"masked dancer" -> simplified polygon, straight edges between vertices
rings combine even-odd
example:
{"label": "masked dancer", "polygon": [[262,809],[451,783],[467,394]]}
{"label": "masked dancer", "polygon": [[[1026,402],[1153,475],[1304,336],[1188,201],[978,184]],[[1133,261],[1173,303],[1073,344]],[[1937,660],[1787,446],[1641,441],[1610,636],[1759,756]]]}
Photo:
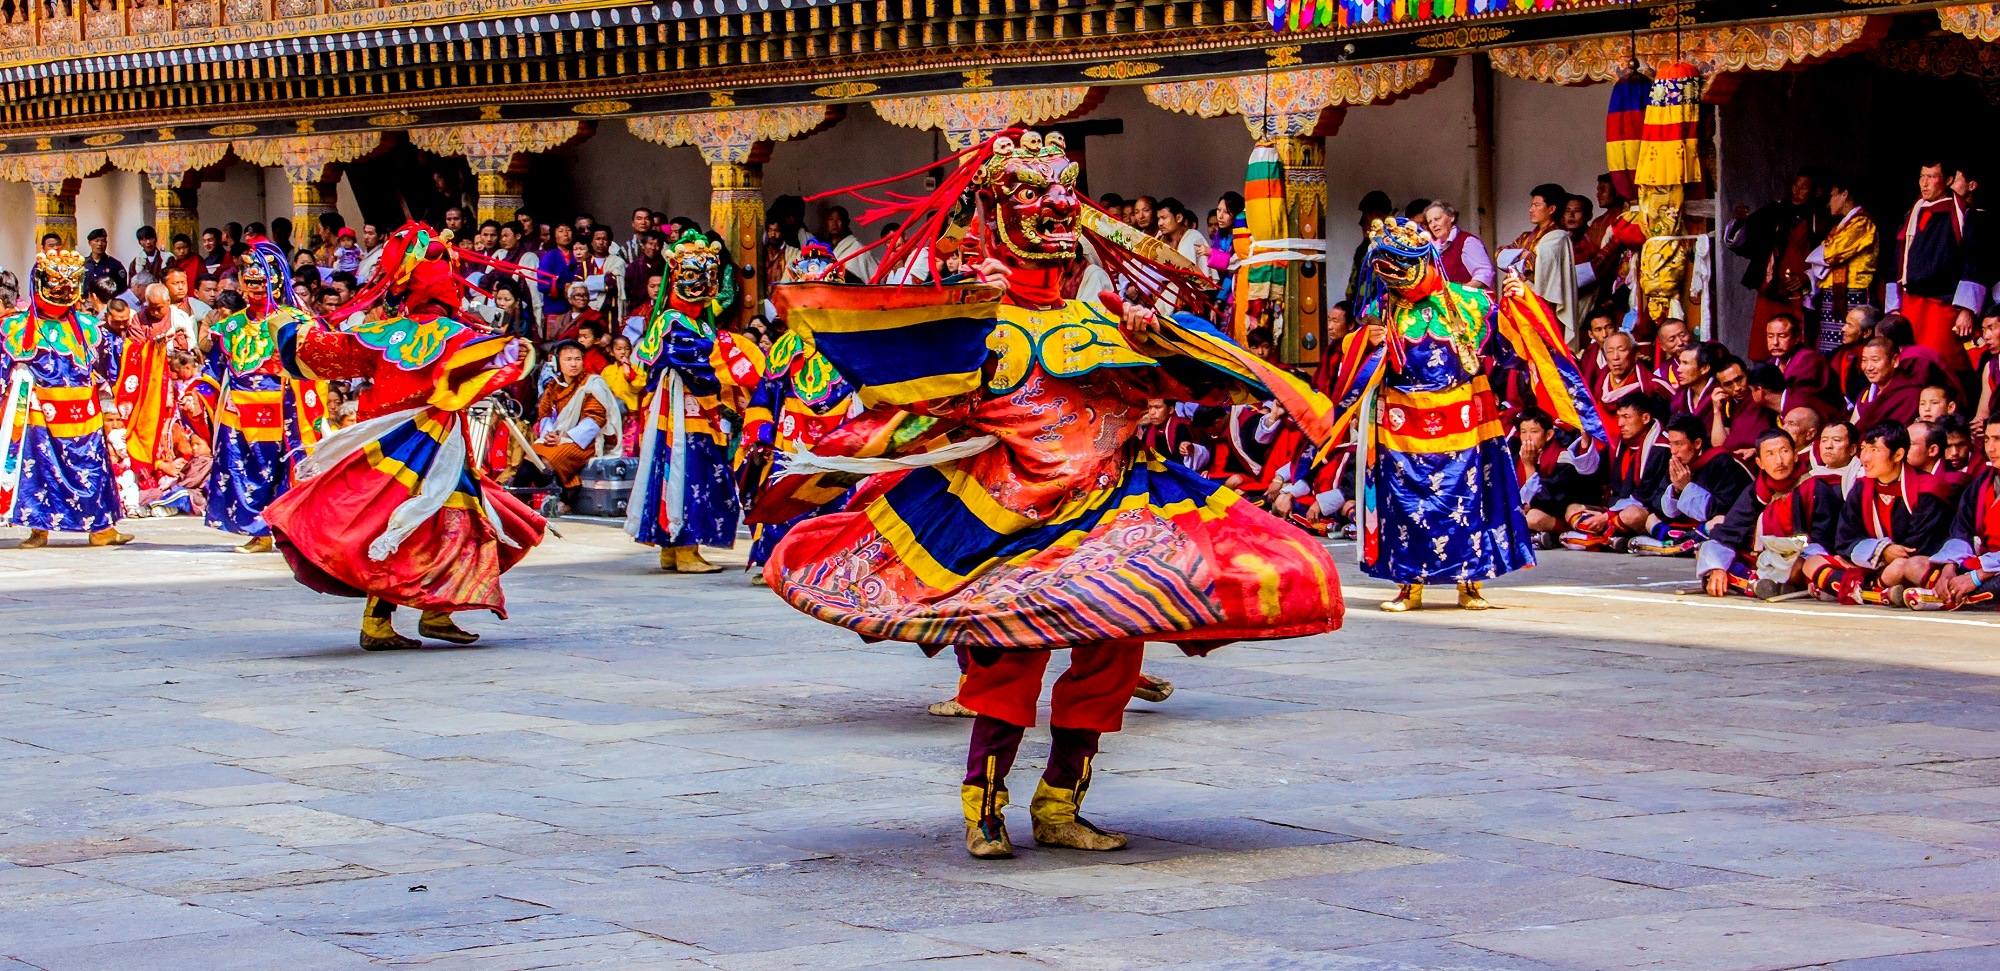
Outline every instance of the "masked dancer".
{"label": "masked dancer", "polygon": [[672,572],[702,574],[722,569],[702,556],[699,547],[732,548],[741,511],[730,459],[728,413],[741,414],[762,370],[753,346],[717,331],[722,279],[722,247],[691,229],[677,239],[668,258],[662,295],[631,355],[646,372],[648,386],[636,484],[624,528],[637,542],[658,547],[660,568]]}
{"label": "masked dancer", "polygon": [[322,593],[366,598],[359,645],[368,650],[412,649],[422,644],[395,631],[391,616],[398,605],[422,610],[418,633],[424,638],[462,645],[478,639],[453,621],[455,612],[484,609],[506,618],[500,576],[540,543],[545,527],[544,519],[485,477],[470,458],[464,410],[518,380],[532,364],[532,344],[482,332],[463,308],[466,285],[454,263],[478,259],[412,222],[386,242],[376,278],[330,319],[341,320],[384,301],[389,311],[343,328],[330,328],[308,320],[279,333],[280,352],[288,371],[300,380],[367,379],[370,383],[357,400],[357,422],[327,437],[298,470],[300,482],[264,511],[276,541],[300,582]]}
{"label": "masked dancer", "polygon": [[1362,273],[1362,327],[1348,338],[1333,396],[1344,409],[1340,427],[1357,420],[1361,431],[1358,502],[1360,558],[1364,573],[1399,584],[1398,594],[1381,607],[1393,612],[1420,609],[1427,583],[1455,582],[1461,608],[1487,609],[1481,582],[1533,565],[1535,540],[1522,513],[1517,475],[1487,372],[1490,364],[1521,361],[1534,373],[1537,401],[1544,411],[1601,443],[1604,427],[1548,304],[1510,273],[1498,304],[1490,292],[1444,279],[1429,233],[1410,219],[1390,218],[1373,226]]}
{"label": "masked dancer", "polygon": [[0,321],[0,370],[6,374],[4,409],[0,413],[0,521],[31,530],[20,549],[46,547],[50,531],[87,532],[91,546],[123,545],[134,538],[115,528],[123,510],[110,463],[99,399],[99,386],[115,387],[117,356],[96,318],[77,309],[84,269],[83,258],[73,250],[45,251],[37,258],[29,307]]}
{"label": "masked dancer", "polygon": [[[1013,130],[959,154],[957,168],[927,200],[878,203],[873,219],[897,214],[903,226],[883,240],[885,269],[916,260],[934,264],[927,283],[900,287],[803,283],[775,288],[791,327],[808,333],[870,409],[793,459],[757,508],[759,520],[791,518],[785,499],[868,473],[844,511],[804,520],[779,543],[765,569],[768,585],[800,610],[865,636],[970,652],[958,701],[976,713],[961,792],[968,853],[985,860],[1014,854],[1003,816],[1009,770],[1036,710],[1051,652],[1068,649],[1068,667],[1051,692],[1053,747],[1029,809],[1037,844],[1085,850],[1116,850],[1127,841],[1079,816],[1102,733],[1119,731],[1148,640],[1168,642],[1196,656],[1235,640],[1297,637],[1336,629],[1343,610],[1334,564],[1317,540],[1257,509],[1234,492],[1137,446],[1141,415],[1154,397],[1238,404],[1276,392],[1295,414],[1315,411],[1306,385],[1225,339],[1196,314],[1160,315],[1148,306],[1199,306],[1207,276],[1163,244],[1087,206],[1076,191],[1079,171],[1057,137]],[[1080,236],[1108,263],[1150,292],[1130,306],[1106,293],[1090,304],[1064,294],[1081,260]],[[945,284],[941,258],[967,249],[980,283]],[[1330,411],[1320,397],[1312,427],[1324,431]]]}
{"label": "masked dancer", "polygon": [[317,381],[299,380],[286,374],[278,356],[279,332],[302,325],[310,316],[297,306],[285,252],[266,238],[252,236],[236,270],[246,307],[217,323],[207,336],[208,371],[222,389],[217,413],[205,519],[209,526],[249,537],[236,551],[243,553],[269,552],[274,546],[263,511],[291,485],[294,465],[319,443],[325,432],[324,387]]}

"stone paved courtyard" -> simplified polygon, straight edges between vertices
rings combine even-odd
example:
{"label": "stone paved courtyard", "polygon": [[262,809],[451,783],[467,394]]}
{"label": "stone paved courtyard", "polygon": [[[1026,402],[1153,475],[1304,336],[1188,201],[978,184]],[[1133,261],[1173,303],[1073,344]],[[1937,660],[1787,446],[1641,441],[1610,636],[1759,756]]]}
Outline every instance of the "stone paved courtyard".
{"label": "stone paved courtyard", "polygon": [[[450,969],[1137,968],[1527,971],[1570,969],[1945,971],[2000,968],[2000,619],[1682,599],[1689,562],[1552,553],[1542,567],[1494,588],[1506,611],[1385,617],[1373,605],[1390,591],[1349,571],[1349,626],[1334,636],[1227,649],[1204,661],[1156,650],[1148,668],[1181,688],[1164,706],[1135,704],[1123,735],[1108,738],[1087,811],[1136,837],[1128,852],[1093,856],[1024,846],[1017,860],[979,864],[963,855],[955,792],[967,723],[922,714],[955,680],[951,663],[812,623],[736,575],[664,577],[611,526],[573,521],[508,579],[513,622],[469,619],[488,639],[476,649],[371,656],[354,648],[355,605],[296,587],[277,558],[232,555],[223,536],[180,521],[139,522],[140,543],[118,550],[0,550],[0,969]],[[1033,732],[1013,784],[1030,791],[1047,734]]]}

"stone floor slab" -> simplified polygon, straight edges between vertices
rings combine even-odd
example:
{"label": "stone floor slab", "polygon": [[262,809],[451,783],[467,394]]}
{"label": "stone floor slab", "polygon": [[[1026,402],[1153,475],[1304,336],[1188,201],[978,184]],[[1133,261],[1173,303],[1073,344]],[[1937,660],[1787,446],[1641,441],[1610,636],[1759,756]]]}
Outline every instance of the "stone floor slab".
{"label": "stone floor slab", "polygon": [[1781,915],[1745,906],[1670,914],[1620,917],[1459,937],[1464,944],[1539,960],[1555,968],[1579,971],[1622,971],[1644,969],[1680,971],[1780,971],[1811,962],[1897,955],[1912,968],[1922,966],[1917,955],[1972,946],[1975,942],[1934,934],[1805,914]]}
{"label": "stone floor slab", "polygon": [[[956,793],[968,723],[922,712],[953,689],[952,665],[818,624],[735,575],[665,576],[612,524],[572,520],[507,577],[511,621],[478,620],[479,648],[372,655],[354,649],[355,603],[305,592],[276,557],[238,557],[223,536],[182,520],[142,520],[132,547],[19,553],[0,545],[0,968],[145,966],[151,971],[388,966],[474,971],[879,967],[956,971],[1184,967],[1220,971],[1508,971],[1834,967],[1850,971],[1986,968],[2000,939],[2000,688],[1989,614],[1942,618],[1806,604],[1756,605],[1671,595],[1687,563],[1557,552],[1489,589],[1508,610],[1385,615],[1371,608],[1390,588],[1348,570],[1352,546],[1335,543],[1351,609],[1342,632],[1291,641],[1237,644],[1201,659],[1156,649],[1146,667],[1182,686],[1166,704],[1136,704],[1095,761],[1090,818],[1134,837],[1127,851],[1096,856],[1033,846],[1024,805],[1014,809],[1019,856],[991,864],[966,858]],[[1050,737],[1035,728],[1012,780],[1024,800]]]}

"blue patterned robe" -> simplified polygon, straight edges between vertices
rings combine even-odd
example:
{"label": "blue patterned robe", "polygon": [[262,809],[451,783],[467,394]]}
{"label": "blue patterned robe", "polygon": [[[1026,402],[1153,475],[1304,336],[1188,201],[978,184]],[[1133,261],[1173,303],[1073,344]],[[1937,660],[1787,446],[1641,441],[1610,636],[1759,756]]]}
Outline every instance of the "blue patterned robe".
{"label": "blue patterned robe", "polygon": [[[1401,584],[1484,581],[1534,564],[1533,538],[1521,511],[1516,473],[1492,390],[1477,358],[1464,367],[1460,348],[1414,316],[1406,306],[1386,315],[1403,360],[1390,363],[1366,428],[1367,474],[1359,506],[1363,519],[1361,567],[1369,575]],[[1480,344],[1505,349],[1480,320]],[[1480,296],[1475,303],[1483,313],[1491,306]]]}
{"label": "blue patterned robe", "polygon": [[211,527],[233,533],[257,537],[271,534],[262,511],[289,487],[293,464],[306,453],[306,442],[318,440],[317,430],[301,412],[309,406],[316,411],[319,403],[304,401],[304,396],[314,394],[313,385],[294,382],[284,375],[277,352],[277,327],[303,317],[295,310],[280,307],[272,316],[253,322],[241,311],[217,325],[207,368],[222,389],[217,415],[205,521]]}
{"label": "blue patterned robe", "polygon": [[690,326],[687,318],[671,311],[654,316],[633,354],[647,370],[647,389],[651,397],[643,427],[640,463],[625,530],[639,543],[665,548],[692,545],[731,548],[736,540],[740,508],[720,405],[723,383],[712,363],[716,339],[700,325]]}
{"label": "blue patterned robe", "polygon": [[0,373],[7,374],[5,415],[15,420],[4,432],[1,483],[12,480],[15,500],[5,519],[6,523],[40,530],[94,532],[114,526],[121,514],[121,505],[111,467],[97,391],[98,385],[115,386],[117,361],[95,319],[80,313],[52,316],[28,310],[1,321]]}

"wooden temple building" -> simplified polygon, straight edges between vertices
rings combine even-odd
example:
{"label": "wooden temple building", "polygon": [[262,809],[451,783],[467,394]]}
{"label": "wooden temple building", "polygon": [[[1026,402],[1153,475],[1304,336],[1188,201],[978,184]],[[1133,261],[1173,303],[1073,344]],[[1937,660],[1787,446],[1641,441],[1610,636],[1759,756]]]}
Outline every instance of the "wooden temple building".
{"label": "wooden temple building", "polygon": [[[1379,187],[1398,200],[1452,197],[1472,230],[1499,246],[1523,229],[1527,187],[1554,180],[1585,196],[1603,167],[1607,81],[1685,61],[1703,76],[1702,185],[1689,188],[1688,231],[1714,232],[1715,213],[1776,198],[1791,171],[1805,162],[1847,167],[1888,220],[1913,198],[1918,154],[1987,157],[2000,90],[2000,5],[1856,0],[1294,0],[1275,11],[1260,0],[59,0],[0,0],[0,265],[22,271],[40,234],[109,227],[115,253],[128,256],[135,227],[154,224],[164,240],[225,222],[289,217],[302,241],[328,211],[390,225],[424,213],[439,194],[475,203],[480,218],[509,219],[524,203],[546,219],[588,210],[620,231],[633,204],[704,217],[752,263],[769,197],[904,172],[1012,123],[1067,124],[1093,192],[1176,194],[1198,212],[1240,181],[1252,145],[1273,142],[1284,160],[1293,236],[1328,239],[1328,263],[1299,267],[1304,318],[1345,289],[1359,196]],[[1718,246],[1713,276],[1721,335],[1741,334],[1748,301]]]}

